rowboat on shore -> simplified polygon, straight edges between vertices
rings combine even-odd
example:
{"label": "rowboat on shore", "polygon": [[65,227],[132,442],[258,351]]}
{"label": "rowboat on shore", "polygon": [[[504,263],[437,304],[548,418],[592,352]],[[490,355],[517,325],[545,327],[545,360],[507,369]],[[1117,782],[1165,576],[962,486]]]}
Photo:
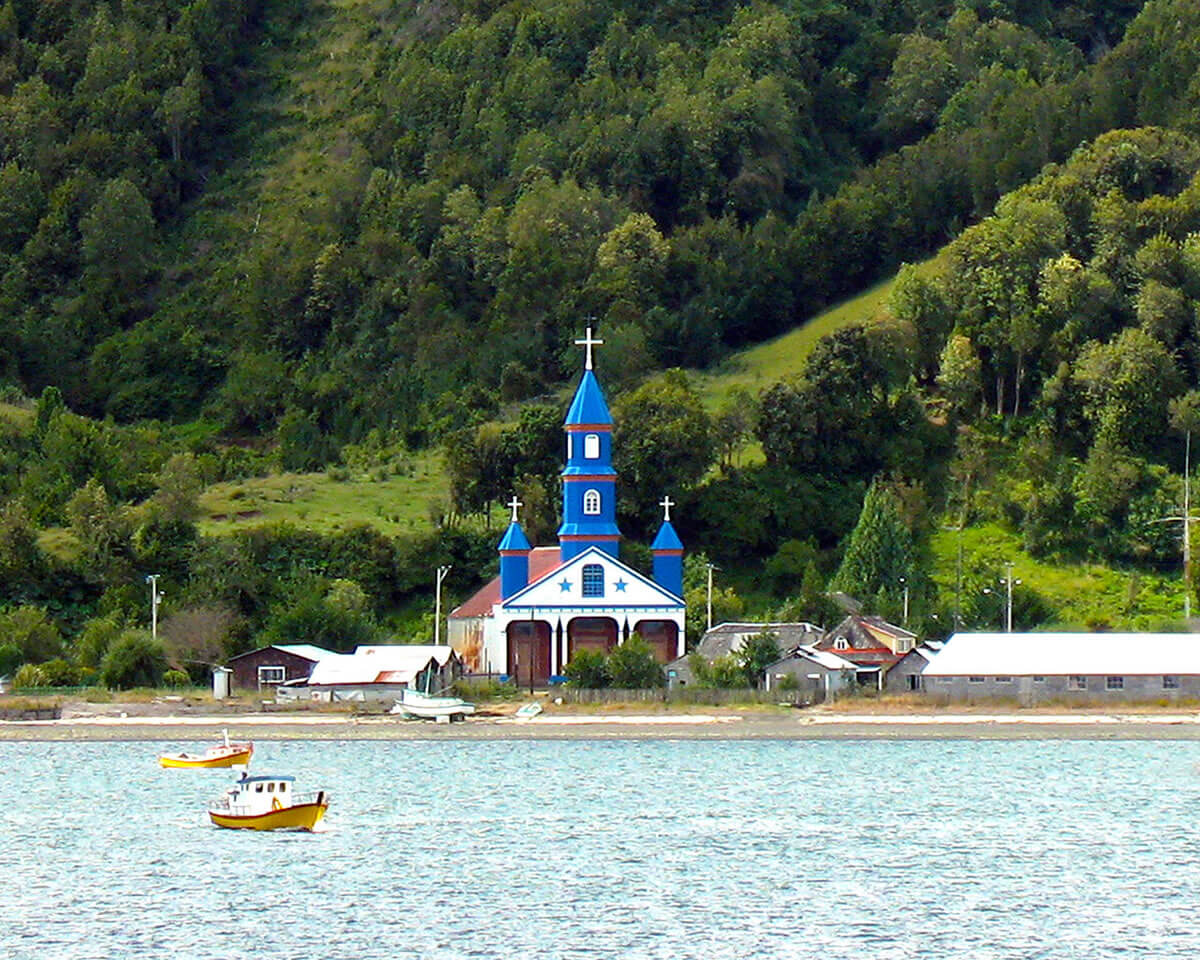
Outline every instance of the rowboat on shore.
{"label": "rowboat on shore", "polygon": [[244,775],[240,780],[211,802],[208,811],[212,823],[219,827],[234,829],[273,830],[297,830],[312,831],[325,815],[329,804],[329,794],[322,790],[307,794],[297,794],[294,789],[294,778],[289,776]]}
{"label": "rowboat on shore", "polygon": [[227,768],[235,766],[248,766],[253,750],[253,742],[230,742],[228,732],[224,731],[224,742],[208,747],[202,754],[191,754],[184,752],[160,755],[159,760],[162,768]]}

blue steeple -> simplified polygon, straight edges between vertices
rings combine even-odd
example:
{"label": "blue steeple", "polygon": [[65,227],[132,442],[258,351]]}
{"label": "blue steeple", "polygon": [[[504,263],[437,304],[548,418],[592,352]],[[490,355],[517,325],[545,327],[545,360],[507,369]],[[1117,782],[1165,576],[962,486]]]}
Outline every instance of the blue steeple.
{"label": "blue steeple", "polygon": [[682,563],[683,545],[669,519],[669,510],[674,504],[667,496],[661,504],[664,508],[664,521],[651,547],[653,555],[653,572],[655,583],[682,598]]}
{"label": "blue steeple", "polygon": [[501,600],[507,599],[528,585],[529,575],[529,555],[531,547],[517,519],[517,508],[522,505],[515,495],[510,503],[513,513],[511,522],[498,546],[500,560]]}
{"label": "blue steeple", "polygon": [[592,370],[591,347],[603,342],[593,338],[588,327],[587,338],[576,342],[587,346],[585,369],[564,423],[567,439],[567,460],[563,475],[563,522],[558,532],[561,558],[564,563],[593,545],[614,556],[618,557],[620,532],[616,523],[615,496],[616,473],[611,464],[612,420],[603,392]]}
{"label": "blue steeple", "polygon": [[593,371],[589,369],[585,371],[577,390],[565,421],[565,426],[580,425],[611,425],[612,421],[603,392]]}

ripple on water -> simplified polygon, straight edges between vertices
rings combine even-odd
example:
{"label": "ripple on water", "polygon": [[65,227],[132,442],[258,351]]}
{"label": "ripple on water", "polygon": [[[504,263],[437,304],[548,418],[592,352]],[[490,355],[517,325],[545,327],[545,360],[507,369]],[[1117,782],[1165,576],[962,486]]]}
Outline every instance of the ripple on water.
{"label": "ripple on water", "polygon": [[1191,813],[1200,745],[1190,743],[909,741],[903,742],[570,741],[486,743],[432,742],[273,742],[255,756],[257,770],[295,773],[302,785],[332,790],[334,805],[316,835],[222,831],[208,824],[206,802],[232,779],[228,772],[162,771],[155,763],[161,744],[0,744],[1,864],[7,881],[0,956],[44,960],[345,956],[368,960],[486,958],[870,958],[1190,958],[1200,945],[1187,917],[1200,892],[1200,851]]}

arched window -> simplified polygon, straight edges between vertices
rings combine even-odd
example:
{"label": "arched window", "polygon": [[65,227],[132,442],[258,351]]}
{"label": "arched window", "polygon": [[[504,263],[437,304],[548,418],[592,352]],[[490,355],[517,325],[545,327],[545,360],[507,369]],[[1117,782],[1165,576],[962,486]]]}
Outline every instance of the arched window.
{"label": "arched window", "polygon": [[604,597],[604,571],[602,566],[598,564],[588,564],[583,567],[582,574],[582,596],[587,597]]}
{"label": "arched window", "polygon": [[600,456],[600,439],[598,434],[590,433],[585,435],[584,442],[584,455],[585,459],[598,459]]}
{"label": "arched window", "polygon": [[848,649],[849,645],[846,639],[842,637],[835,638],[834,649],[843,651]]}
{"label": "arched window", "polygon": [[601,512],[601,497],[599,491],[593,489],[589,489],[584,493],[583,500],[583,513],[586,515],[599,515]]}

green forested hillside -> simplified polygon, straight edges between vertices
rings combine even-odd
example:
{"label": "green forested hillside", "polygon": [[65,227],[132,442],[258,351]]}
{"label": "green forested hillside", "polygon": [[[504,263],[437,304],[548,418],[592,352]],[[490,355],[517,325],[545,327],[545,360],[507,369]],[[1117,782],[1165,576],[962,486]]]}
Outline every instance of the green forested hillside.
{"label": "green forested hillside", "polygon": [[[461,2],[157,0],[153,3],[8,0],[0,6],[0,377],[8,405],[0,424],[0,572],[13,640],[0,668],[65,652],[87,669],[144,613],[142,576],[162,573],[173,613],[225,650],[279,636],[346,645],[422,602],[432,563],[455,561],[454,591],[468,591],[491,561],[490,511],[517,489],[534,536],[554,530],[562,398],[577,362],[570,341],[591,321],[607,341],[598,361],[613,398],[626,534],[646,534],[665,483],[682,503],[680,533],[729,571],[728,609],[825,618],[827,590],[844,590],[895,617],[905,582],[915,616],[930,630],[992,619],[982,592],[1003,563],[963,531],[988,530],[1031,571],[1018,592],[1024,625],[1086,618],[1043,571],[1087,563],[1121,567],[1132,580],[1124,602],[1098,604],[1094,622],[1141,623],[1171,615],[1179,526],[1182,456],[1196,408],[1199,280],[1200,12],[1192,1],[976,0],[606,3],[560,0]],[[947,574],[946,531],[967,541],[966,564]],[[394,511],[357,484],[414,494]],[[322,481],[267,476],[317,470]]]}

